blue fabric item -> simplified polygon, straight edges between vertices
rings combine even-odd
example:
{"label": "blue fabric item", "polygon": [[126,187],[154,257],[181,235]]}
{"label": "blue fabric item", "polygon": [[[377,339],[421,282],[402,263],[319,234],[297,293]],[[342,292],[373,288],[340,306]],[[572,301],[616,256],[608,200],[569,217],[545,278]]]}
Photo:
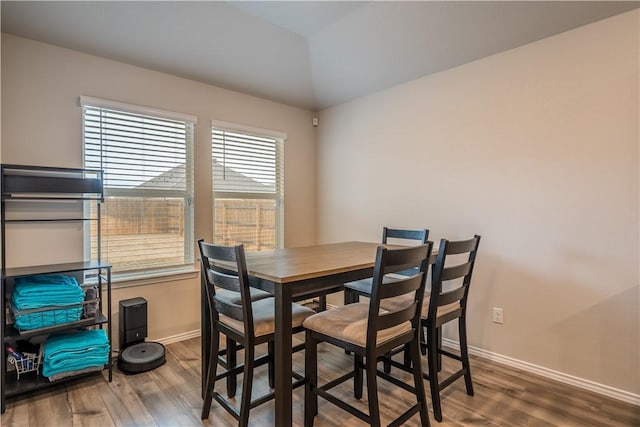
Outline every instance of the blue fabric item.
{"label": "blue fabric item", "polygon": [[[15,316],[14,326],[19,330],[23,331],[53,326],[60,324],[78,321],[82,314],[82,306],[85,296],[75,277],[63,275],[35,275],[17,278],[14,283],[14,287],[11,298],[12,310]],[[23,310],[47,309],[29,313],[22,313]]]}
{"label": "blue fabric item", "polygon": [[84,301],[84,293],[74,277],[61,275],[36,275],[32,276],[16,278],[12,295],[12,304],[19,310],[39,308],[55,305],[67,305],[80,303]]}
{"label": "blue fabric item", "polygon": [[110,346],[105,330],[99,329],[94,330],[88,330],[66,335],[53,335],[48,338],[44,345],[43,353],[44,357],[42,375],[47,377],[70,371],[75,371],[92,367],[102,367],[108,363]]}

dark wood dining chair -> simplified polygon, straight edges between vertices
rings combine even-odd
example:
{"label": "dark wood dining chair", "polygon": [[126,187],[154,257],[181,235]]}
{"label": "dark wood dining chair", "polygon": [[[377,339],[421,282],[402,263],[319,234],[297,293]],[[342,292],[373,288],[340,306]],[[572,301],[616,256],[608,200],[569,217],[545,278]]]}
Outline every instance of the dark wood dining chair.
{"label": "dark wood dining chair", "polygon": [[[412,243],[424,244],[428,241],[429,229],[419,229],[415,230],[407,229],[398,229],[383,227],[382,244],[395,243],[401,244]],[[360,302],[359,301],[360,296],[370,297],[372,286],[372,278],[367,278],[350,282],[344,284],[344,305]],[[390,373],[390,366],[388,362],[385,362],[385,372]],[[398,272],[401,274],[409,274],[412,272]],[[409,360],[404,361],[408,364]],[[404,354],[408,357],[408,353]]]}
{"label": "dark wood dining chair", "polygon": [[[198,243],[201,257],[202,272],[209,309],[210,334],[209,365],[206,369],[205,396],[201,415],[202,419],[208,418],[213,398],[238,421],[240,427],[248,426],[250,409],[275,397],[272,391],[251,401],[254,368],[270,361],[273,354],[272,350],[259,358],[255,358],[255,347],[260,344],[267,343],[271,350],[274,338],[275,318],[274,298],[264,298],[252,300],[243,245],[233,246],[220,246],[209,244],[200,239]],[[240,344],[244,349],[244,364],[237,366],[230,362],[221,373],[217,373],[219,361],[219,339],[221,333],[234,343]],[[228,400],[215,390],[216,381],[225,378],[234,378],[241,372],[243,377],[242,394],[239,410]],[[302,322],[315,311],[296,304],[292,304],[292,333],[303,331]],[[293,374],[297,380],[294,384],[294,388],[305,384],[302,376]],[[230,299],[228,291],[240,294],[240,301]]]}
{"label": "dark wood dining chair", "polygon": [[[304,421],[305,427],[311,427],[318,412],[318,396],[323,398],[371,425],[377,427],[381,424],[377,384],[377,376],[414,394],[417,402],[390,424],[396,426],[402,425],[419,412],[422,427],[429,425],[428,413],[419,353],[420,315],[432,242],[423,245],[409,248],[391,249],[380,246],[377,251],[371,294],[369,303],[354,303],[316,314],[307,318],[303,324],[306,330],[305,339],[305,373],[306,379]],[[355,354],[353,370],[321,386],[318,385],[317,364],[317,345],[321,342],[326,342]],[[378,359],[390,350],[408,344],[412,362],[413,386],[376,369]],[[343,398],[329,393],[330,389],[353,378],[355,398],[362,398],[363,370],[367,378],[368,414],[345,402]],[[413,301],[409,304],[394,311],[380,310],[381,301],[406,294]],[[387,274],[408,270],[413,271],[412,275],[402,277],[392,283],[387,283],[383,280]]]}
{"label": "dark wood dining chair", "polygon": [[[422,325],[426,332],[426,342],[428,361],[428,373],[425,377],[430,383],[434,416],[435,420],[442,421],[440,391],[459,378],[464,377],[467,394],[471,396],[474,394],[468,352],[466,324],[467,304],[472,275],[480,241],[480,235],[475,235],[472,239],[461,241],[450,241],[443,239],[440,244],[435,268],[432,273],[432,284],[427,313],[423,317]],[[456,320],[458,321],[458,327],[460,347],[460,356],[443,349],[439,344],[438,337],[438,332],[444,324]],[[441,381],[438,377],[438,353],[461,362],[462,368]],[[461,263],[454,261],[453,265],[447,264],[447,258],[455,255],[466,255],[466,261]],[[447,290],[443,286],[443,282],[448,282]],[[460,282],[460,286],[455,286],[456,281]]]}
{"label": "dark wood dining chair", "polygon": [[[428,229],[415,230],[403,229],[396,229],[384,227],[382,237],[382,244],[394,243],[405,244],[409,241],[415,241],[422,245],[427,244],[429,233]],[[344,305],[359,302],[359,296],[370,297],[372,286],[372,278],[367,278],[344,284]]]}
{"label": "dark wood dining chair", "polygon": [[[480,241],[480,235],[475,235],[472,239],[457,241],[441,240],[435,264],[432,270],[431,291],[425,297],[425,302],[422,308],[422,327],[426,335],[425,345],[427,356],[428,372],[424,374],[424,378],[429,380],[431,392],[434,417],[437,421],[442,421],[440,391],[461,377],[464,377],[466,391],[469,396],[474,395],[468,353],[466,323],[467,304],[472,275]],[[458,320],[458,327],[460,351],[459,355],[443,349],[439,341],[439,334],[443,325]],[[439,354],[460,361],[462,368],[443,379],[439,377]],[[409,302],[403,297],[382,302],[382,308],[389,310],[394,310],[407,304]],[[402,364],[391,361],[390,363],[399,368],[407,370],[406,362]]]}

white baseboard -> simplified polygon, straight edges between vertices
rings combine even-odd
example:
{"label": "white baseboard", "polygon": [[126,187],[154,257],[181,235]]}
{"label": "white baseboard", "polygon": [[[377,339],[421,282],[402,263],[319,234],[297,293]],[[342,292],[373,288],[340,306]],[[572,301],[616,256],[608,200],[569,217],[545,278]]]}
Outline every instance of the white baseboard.
{"label": "white baseboard", "polygon": [[156,342],[166,345],[177,342],[193,338],[200,337],[200,329],[195,330],[184,333],[171,336],[156,340]]}
{"label": "white baseboard", "polygon": [[[473,355],[498,363],[548,378],[573,386],[593,392],[634,405],[640,406],[640,395],[629,392],[581,378],[513,358],[496,353],[491,352],[477,347],[469,346],[468,348],[469,354]],[[443,345],[448,347],[459,348],[459,342],[449,339],[443,338]]]}

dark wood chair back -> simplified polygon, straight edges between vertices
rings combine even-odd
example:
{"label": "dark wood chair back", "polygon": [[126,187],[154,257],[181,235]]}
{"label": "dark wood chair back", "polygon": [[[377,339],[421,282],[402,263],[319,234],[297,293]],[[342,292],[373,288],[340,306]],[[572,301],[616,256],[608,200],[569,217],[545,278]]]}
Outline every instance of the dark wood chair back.
{"label": "dark wood chair back", "polygon": [[[429,303],[428,320],[437,327],[452,320],[463,316],[466,310],[467,300],[475,261],[480,241],[480,236],[476,235],[471,239],[460,241],[450,241],[446,239],[441,240],[435,265],[432,271],[432,277],[431,294]],[[457,308],[444,310],[444,314],[439,314],[439,308],[456,304],[460,304]],[[447,260],[454,256],[454,265]],[[460,262],[460,256],[465,256],[464,261]],[[447,289],[442,285],[448,281]]]}
{"label": "dark wood chair back", "polygon": [[[378,333],[383,330],[395,327],[409,321],[412,325],[411,331],[396,337],[385,346],[396,347],[409,341],[412,334],[416,335],[419,330],[421,310],[424,294],[428,264],[432,249],[433,243],[428,242],[423,245],[408,248],[394,249],[379,247],[377,251],[371,294],[367,334],[367,346],[376,347]],[[413,301],[395,311],[380,313],[380,307],[381,301],[413,293]],[[396,275],[391,279],[386,275],[402,272],[402,275]],[[412,275],[405,275],[407,271],[414,271]]]}
{"label": "dark wood chair back", "polygon": [[[253,337],[254,326],[248,275],[244,249],[243,245],[231,246],[222,246],[206,243],[201,238],[198,242],[201,257],[202,275],[203,286],[206,288],[207,300],[210,310],[211,324],[218,323],[220,314],[244,323],[244,336]],[[216,287],[240,294],[240,303],[216,295]]]}
{"label": "dark wood chair back", "polygon": [[429,235],[429,230],[427,229],[416,230],[400,229],[396,229],[385,227],[383,229],[382,242],[383,244],[392,243],[387,240],[390,239],[414,240],[419,242],[423,245],[427,243]]}

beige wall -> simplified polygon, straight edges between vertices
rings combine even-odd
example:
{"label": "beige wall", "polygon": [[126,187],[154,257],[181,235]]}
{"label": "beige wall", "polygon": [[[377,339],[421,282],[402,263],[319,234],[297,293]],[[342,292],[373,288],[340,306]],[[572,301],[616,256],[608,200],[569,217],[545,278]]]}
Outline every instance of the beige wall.
{"label": "beige wall", "polygon": [[[382,225],[430,228],[433,239],[471,237],[475,232],[483,236],[472,290],[468,321],[470,345],[635,394],[639,394],[639,276],[638,225],[639,185],[639,11],[634,11],[424,78],[321,112],[318,139],[318,236],[320,243],[352,239],[380,240]],[[491,323],[493,306],[504,308],[504,325]]]}
{"label": "beige wall", "polygon": [[[286,132],[288,136],[285,146],[285,246],[312,245],[315,241],[315,129],[311,125],[311,112],[185,79],[17,37],[2,33],[2,161],[9,163],[72,167],[82,167],[81,112],[77,97],[85,95],[198,116],[195,138],[195,238],[212,239],[212,219],[210,125],[212,119]],[[194,278],[113,291],[114,312],[117,316],[117,301],[134,296],[146,297],[149,302],[149,335],[153,340],[199,329],[199,280]],[[82,256],[81,238],[50,238],[42,262],[60,262]],[[8,251],[21,243],[8,241]],[[11,258],[16,264],[24,264],[24,259]]]}

